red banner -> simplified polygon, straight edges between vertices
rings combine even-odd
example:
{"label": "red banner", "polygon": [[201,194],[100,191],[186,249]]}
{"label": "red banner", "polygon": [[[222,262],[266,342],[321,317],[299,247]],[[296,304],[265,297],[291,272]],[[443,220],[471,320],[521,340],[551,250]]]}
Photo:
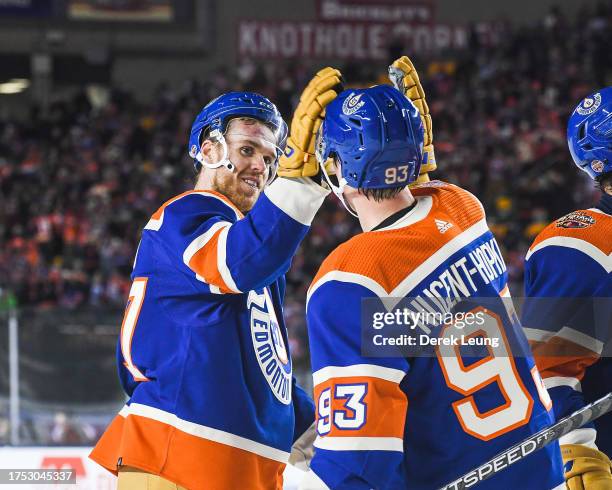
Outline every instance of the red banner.
{"label": "red banner", "polygon": [[238,24],[238,51],[241,56],[255,58],[286,58],[380,60],[386,59],[388,42],[392,40],[400,40],[417,52],[435,51],[445,49],[461,49],[467,46],[467,31],[465,27],[439,24],[411,24],[404,22],[387,23],[379,22],[346,22],[273,21],[245,20]]}

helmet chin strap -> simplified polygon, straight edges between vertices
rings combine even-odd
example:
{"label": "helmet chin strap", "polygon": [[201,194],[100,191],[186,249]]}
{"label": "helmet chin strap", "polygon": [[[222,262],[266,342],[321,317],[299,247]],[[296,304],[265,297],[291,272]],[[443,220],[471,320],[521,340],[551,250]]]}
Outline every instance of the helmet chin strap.
{"label": "helmet chin strap", "polygon": [[351,207],[346,201],[343,193],[347,183],[346,179],[342,176],[339,180],[339,185],[337,186],[332,183],[331,180],[324,167],[322,167],[322,173],[324,177],[332,191],[341,202],[347,211],[353,216],[358,218],[358,214]]}
{"label": "helmet chin strap", "polygon": [[214,163],[207,162],[202,155],[201,150],[196,156],[196,160],[199,161],[202,165],[212,169],[218,168],[222,166],[226,167],[230,172],[234,172],[236,169],[235,165],[229,160],[228,155],[228,148],[227,143],[223,135],[220,130],[216,129],[210,133],[209,138],[220,144],[222,148],[222,155],[220,160]]}

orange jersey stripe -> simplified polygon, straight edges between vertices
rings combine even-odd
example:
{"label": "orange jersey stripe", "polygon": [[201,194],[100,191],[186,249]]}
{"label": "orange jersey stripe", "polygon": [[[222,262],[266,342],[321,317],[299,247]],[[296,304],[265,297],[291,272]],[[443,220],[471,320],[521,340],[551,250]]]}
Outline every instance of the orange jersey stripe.
{"label": "orange jersey stripe", "polygon": [[198,437],[184,432],[161,422],[132,414],[125,418],[119,415],[112,422],[90,455],[90,458],[116,475],[119,457],[122,465],[135,467],[147,472],[161,476],[173,482],[191,489],[224,490],[232,489],[257,490],[282,489],[285,464],[257,455],[248,451]]}
{"label": "orange jersey stripe", "polygon": [[215,196],[221,200],[229,206],[242,218],[243,216],[239,209],[225,196],[218,192],[210,190],[191,190],[180,194],[170,199],[163,204],[151,217],[152,219],[157,220],[161,218],[166,207],[174,202],[179,199],[190,194],[209,194]]}
{"label": "orange jersey stripe", "polygon": [[180,194],[170,199],[164,203],[157,210],[151,217],[152,219],[157,220],[161,219],[162,216],[166,207],[177,200],[182,198],[183,197],[192,193],[194,192],[192,191],[187,191],[185,192]]}
{"label": "orange jersey stripe", "polygon": [[558,337],[553,337],[546,342],[538,341],[529,341],[535,361],[543,379],[559,376],[564,377],[572,377],[581,381],[584,376],[585,370],[599,359],[599,355],[592,351],[566,339]]}
{"label": "orange jersey stripe", "polygon": [[218,265],[218,251],[220,234],[223,232],[223,227],[215,232],[208,242],[193,255],[189,262],[188,266],[205,280],[206,283],[217,286],[222,293],[232,293],[236,292],[228,286],[223,278]]}
{"label": "orange jersey stripe", "polygon": [[[315,404],[322,392],[330,388],[333,395],[336,385],[367,384],[367,392],[361,402],[366,406],[366,414],[365,423],[361,428],[353,430],[340,429],[332,423],[330,432],[324,435],[332,437],[392,437],[403,438],[406,413],[408,405],[408,400],[397,383],[378,378],[360,376],[356,377],[333,378],[316,386],[314,390]],[[345,407],[346,399],[331,397],[331,415],[338,411],[345,411],[350,418],[351,410]],[[317,424],[321,414],[317,413]]]}

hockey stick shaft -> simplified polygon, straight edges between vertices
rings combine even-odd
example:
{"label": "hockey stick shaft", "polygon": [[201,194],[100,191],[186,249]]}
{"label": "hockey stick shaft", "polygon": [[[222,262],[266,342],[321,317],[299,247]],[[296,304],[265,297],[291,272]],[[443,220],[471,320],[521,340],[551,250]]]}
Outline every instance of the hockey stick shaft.
{"label": "hockey stick shaft", "polygon": [[552,442],[574,430],[596,419],[612,410],[612,392],[603,397],[562,419],[553,425],[540,431],[508,449],[500,453],[487,462],[469,472],[460,478],[444,486],[439,490],[462,490],[470,488],[502,471],[511,465],[519,461]]}

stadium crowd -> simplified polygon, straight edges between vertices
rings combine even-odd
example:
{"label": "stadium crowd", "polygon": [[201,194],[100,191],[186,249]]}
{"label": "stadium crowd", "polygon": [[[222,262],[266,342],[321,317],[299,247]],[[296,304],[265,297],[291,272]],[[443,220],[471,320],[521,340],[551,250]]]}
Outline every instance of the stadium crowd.
{"label": "stadium crowd", "polygon": [[[115,89],[106,104],[94,107],[84,92],[68,100],[56,100],[45,113],[34,107],[27,121],[0,120],[0,287],[12,290],[20,305],[75,307],[94,305],[124,306],[129,288],[132,263],[142,226],[162,202],[192,186],[187,144],[191,122],[204,103],[223,91],[247,89],[265,94],[276,102],[288,121],[301,89],[318,67],[300,64],[255,64],[247,60],[235,68],[219,68],[211,79],[189,82],[182,87],[161,86],[149,104],[143,105],[127,91]],[[392,46],[389,57],[405,52],[412,56],[423,80],[433,119],[436,154],[439,167],[435,176],[468,188],[481,199],[505,255],[515,296],[521,296],[522,260],[531,240],[550,220],[583,205],[589,207],[597,197],[590,181],[582,177],[571,163],[565,139],[565,123],[574,103],[595,88],[610,84],[612,61],[612,10],[609,3],[591,11],[584,9],[571,19],[555,8],[537,25],[519,28],[502,25],[494,40],[484,44],[474,30],[466,52],[438,54],[435,58],[422,59],[405,46]],[[292,336],[293,354],[297,364],[308,362],[303,310],[306,290],[320,263],[332,248],[358,230],[357,223],[331,198],[314,223],[289,272],[285,313]],[[386,71],[384,64],[376,70],[351,63],[343,69],[348,82],[355,84],[379,81]]]}

